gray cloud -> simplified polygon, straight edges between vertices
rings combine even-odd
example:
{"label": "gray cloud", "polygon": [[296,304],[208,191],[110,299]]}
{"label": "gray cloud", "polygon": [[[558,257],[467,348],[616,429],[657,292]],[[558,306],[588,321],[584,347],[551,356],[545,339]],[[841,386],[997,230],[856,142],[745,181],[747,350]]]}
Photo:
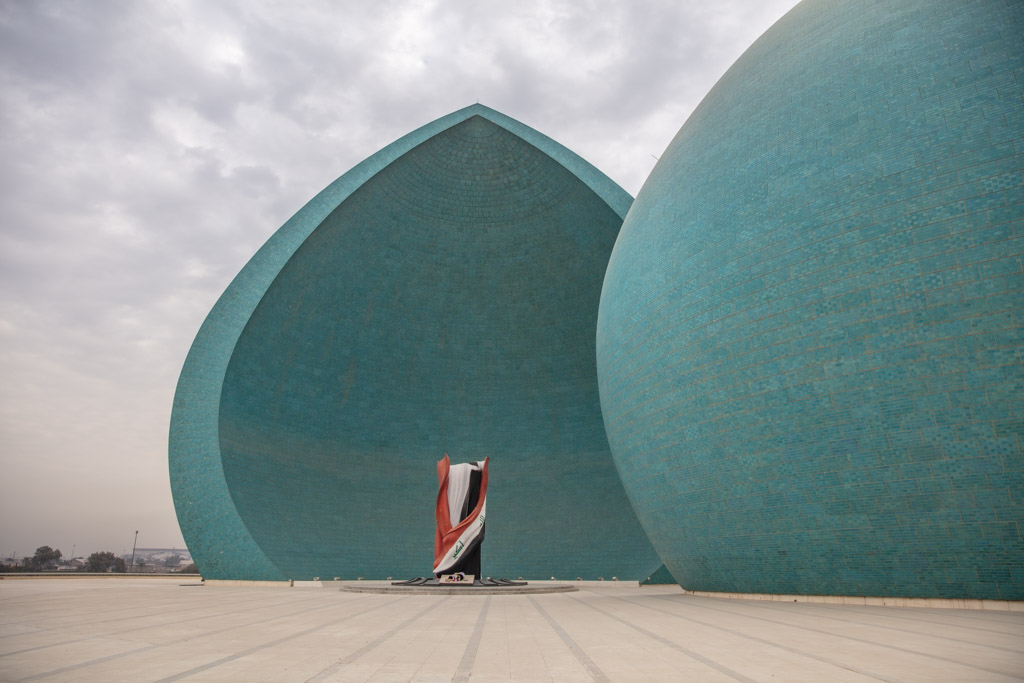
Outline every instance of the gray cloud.
{"label": "gray cloud", "polygon": [[178,3],[38,1],[0,4],[0,374],[4,379],[0,393],[0,552],[30,553],[42,543],[81,552],[124,549],[139,528],[141,545],[181,545],[167,483],[166,432],[177,373],[195,333],[213,302],[254,251],[302,204],[348,168],[419,125],[479,100],[545,133],[579,153],[634,194],[673,135],[712,84],[757,36],[794,4],[796,0],[697,2],[410,1],[289,3],[195,0]]}

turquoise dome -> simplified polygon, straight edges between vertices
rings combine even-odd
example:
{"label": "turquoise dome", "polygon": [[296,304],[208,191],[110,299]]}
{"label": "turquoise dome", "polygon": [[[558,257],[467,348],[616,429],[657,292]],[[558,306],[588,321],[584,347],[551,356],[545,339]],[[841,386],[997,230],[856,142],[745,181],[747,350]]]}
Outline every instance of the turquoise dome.
{"label": "turquoise dome", "polygon": [[482,547],[483,569],[489,576],[646,578],[660,564],[629,505],[611,459],[600,411],[594,354],[597,309],[604,269],[631,197],[582,159],[528,127],[477,104],[433,122],[378,152],[325,189],[272,236],[222,295],[199,332],[181,374],[172,415],[170,453],[172,488],[181,529],[203,575],[214,579],[407,578],[431,574],[437,461],[447,452],[456,463],[491,457],[486,540]]}
{"label": "turquoise dome", "polygon": [[805,0],[762,36],[718,82],[671,142],[628,213],[610,260],[600,304],[597,356],[601,404],[612,453],[631,502],[658,553],[683,588],[702,591],[1024,599],[1024,272],[1024,105],[1024,4],[1002,0]]}

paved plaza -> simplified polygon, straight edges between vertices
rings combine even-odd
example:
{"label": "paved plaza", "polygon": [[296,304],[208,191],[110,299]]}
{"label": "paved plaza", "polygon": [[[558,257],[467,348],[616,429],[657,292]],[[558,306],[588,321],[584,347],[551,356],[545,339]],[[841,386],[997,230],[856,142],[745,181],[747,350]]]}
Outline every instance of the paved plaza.
{"label": "paved plaza", "polygon": [[416,595],[343,592],[330,583],[285,587],[203,585],[196,579],[112,579],[0,580],[0,681],[689,681],[995,681],[1024,679],[1024,611],[912,608],[739,600],[685,595],[677,586],[639,587],[634,583],[580,583],[578,592],[529,595]]}

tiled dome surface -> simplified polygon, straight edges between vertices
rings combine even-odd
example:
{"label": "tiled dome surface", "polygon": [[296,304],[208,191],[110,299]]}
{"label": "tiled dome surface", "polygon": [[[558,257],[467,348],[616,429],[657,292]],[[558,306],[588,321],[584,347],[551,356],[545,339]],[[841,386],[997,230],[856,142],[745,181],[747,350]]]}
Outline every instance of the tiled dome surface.
{"label": "tiled dome surface", "polygon": [[781,593],[925,596],[1024,599],[1024,272],[1024,105],[1024,4],[1002,0],[860,0],[848,2],[805,0],[757,41],[720,80],[673,140],[635,201],[618,238],[602,294],[597,348],[602,408],[616,464],[643,526],[677,581],[693,590]]}
{"label": "tiled dome surface", "polygon": [[[600,282],[630,197],[584,162],[545,137],[484,107],[474,106],[433,123],[371,157],[372,174],[357,167],[319,197],[282,228],[226,292],[199,335],[179,385],[171,451],[175,496],[185,537],[204,574],[213,578],[405,577],[430,574],[436,462],[446,451],[455,462],[492,457],[483,571],[492,576],[645,578],[660,563],[639,527],[614,468],[601,421],[594,362],[594,343]],[[209,467],[221,466],[222,478],[191,475],[189,449],[196,438],[206,447]],[[192,510],[212,487],[226,510]],[[212,400],[200,410],[193,409],[189,396],[206,391]],[[272,258],[261,255],[287,241]],[[205,347],[224,338],[214,353]]]}

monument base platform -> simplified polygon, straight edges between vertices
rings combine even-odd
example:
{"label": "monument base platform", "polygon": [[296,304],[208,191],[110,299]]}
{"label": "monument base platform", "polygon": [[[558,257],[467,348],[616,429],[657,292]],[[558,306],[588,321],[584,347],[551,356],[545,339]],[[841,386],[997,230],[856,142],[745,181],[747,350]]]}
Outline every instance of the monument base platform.
{"label": "monument base platform", "polygon": [[529,594],[536,594],[579,591],[576,586],[569,584],[529,584],[525,582],[517,582],[504,579],[479,579],[471,583],[461,584],[441,583],[435,578],[419,578],[401,582],[371,584],[362,582],[340,586],[339,590],[346,592],[367,593],[388,593],[462,595]]}
{"label": "monument base platform", "polygon": [[[496,579],[488,577],[482,579],[460,573],[453,575],[443,575],[439,577],[419,577],[405,581],[391,582],[395,586],[415,586],[419,587],[440,586],[504,587],[515,586],[527,586],[527,581],[517,581],[501,578]],[[445,580],[451,577],[457,580]],[[461,583],[467,579],[469,582]]]}

